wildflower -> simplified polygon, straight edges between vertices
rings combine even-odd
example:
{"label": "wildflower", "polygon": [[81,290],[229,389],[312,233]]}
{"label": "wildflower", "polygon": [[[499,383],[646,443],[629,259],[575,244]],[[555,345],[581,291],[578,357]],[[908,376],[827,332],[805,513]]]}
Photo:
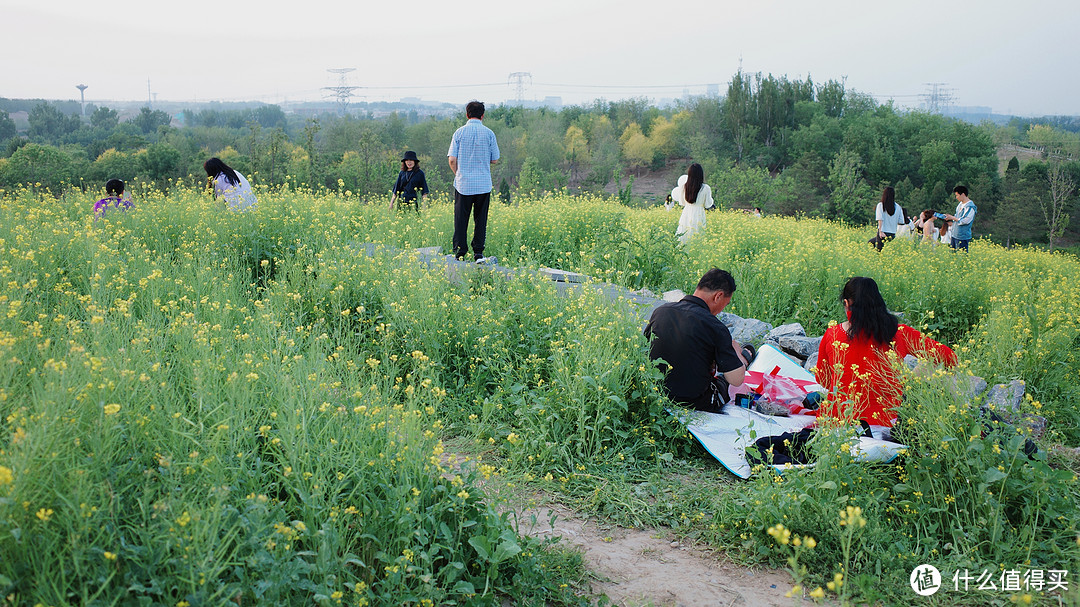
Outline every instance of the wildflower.
{"label": "wildflower", "polygon": [[[13,473],[12,469],[4,466],[0,466],[0,486],[13,483]],[[1080,538],[1077,539],[1080,541]]]}
{"label": "wildflower", "polygon": [[840,511],[840,526],[848,525],[853,526],[864,527],[867,521],[862,515],[861,507],[855,506],[847,506],[845,510]]}
{"label": "wildflower", "polygon": [[187,511],[184,511],[181,516],[177,518],[175,522],[182,527],[186,526],[191,520],[191,517]]}
{"label": "wildflower", "polygon": [[114,553],[108,551],[104,551],[103,556],[106,560],[113,561],[117,560],[117,555]]}
{"label": "wildflower", "polygon": [[815,599],[819,599],[824,598],[825,594],[824,590],[819,586],[813,590],[808,594]]}
{"label": "wildflower", "polygon": [[108,416],[115,415],[121,408],[121,404],[112,403],[104,406],[104,413]]}
{"label": "wildflower", "polygon": [[50,509],[42,508],[37,511],[36,516],[43,522],[48,522],[51,518],[54,513],[54,509],[48,508]]}

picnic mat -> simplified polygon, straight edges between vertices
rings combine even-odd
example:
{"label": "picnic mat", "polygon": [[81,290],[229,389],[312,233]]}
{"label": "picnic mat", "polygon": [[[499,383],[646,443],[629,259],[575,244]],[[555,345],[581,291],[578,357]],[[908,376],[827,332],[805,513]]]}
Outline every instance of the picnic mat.
{"label": "picnic mat", "polygon": [[[688,429],[707,451],[732,473],[743,479],[750,478],[752,467],[746,457],[746,448],[754,448],[754,442],[761,438],[796,432],[814,424],[817,418],[809,415],[793,415],[786,417],[764,415],[747,408],[727,405],[722,414],[694,411],[689,412],[684,420]],[[787,376],[808,392],[825,391],[811,374],[798,363],[773,346],[767,344],[762,346],[754,360],[748,367],[746,382],[738,388],[740,392],[750,392],[757,388],[766,374]],[[851,454],[859,461],[876,462],[890,462],[907,446],[871,437],[859,437],[850,443]],[[803,466],[798,465],[773,466],[778,472]]]}

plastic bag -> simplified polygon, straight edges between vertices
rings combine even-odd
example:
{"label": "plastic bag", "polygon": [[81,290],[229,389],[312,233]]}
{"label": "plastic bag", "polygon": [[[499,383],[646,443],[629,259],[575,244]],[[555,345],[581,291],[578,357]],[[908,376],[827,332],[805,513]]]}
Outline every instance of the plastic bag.
{"label": "plastic bag", "polygon": [[801,404],[807,395],[806,391],[791,378],[778,375],[764,375],[762,383],[762,396],[769,402],[785,405]]}

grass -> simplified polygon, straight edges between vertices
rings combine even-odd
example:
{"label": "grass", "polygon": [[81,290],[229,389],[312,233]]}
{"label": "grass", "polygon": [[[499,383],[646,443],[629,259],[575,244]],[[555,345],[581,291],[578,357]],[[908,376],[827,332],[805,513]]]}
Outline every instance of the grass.
{"label": "grass", "polygon": [[[788,563],[792,547],[766,532],[779,525],[816,546],[799,545],[800,585],[843,600],[901,605],[910,600],[906,575],[924,561],[942,569],[1073,568],[1079,563],[1076,468],[1065,458],[1022,456],[1023,436],[978,417],[979,404],[952,396],[951,375],[905,376],[910,452],[889,466],[869,466],[844,455],[840,436],[823,431],[815,441],[816,468],[736,483],[708,459],[667,412],[641,333],[641,312],[585,288],[566,298],[545,281],[473,272],[460,284],[397,249],[448,244],[452,212],[443,200],[421,215],[386,213],[384,204],[286,191],[263,193],[256,213],[226,214],[193,191],[138,199],[134,212],[94,223],[87,212],[93,201],[10,192],[0,199],[0,407],[5,422],[0,454],[0,596],[14,604],[120,603],[201,604],[237,601],[337,604],[575,604],[588,601],[579,556],[516,535],[513,523],[487,496],[494,481],[542,490],[614,524],[665,527],[749,562]],[[1029,390],[1022,410],[1048,417],[1050,443],[1077,445],[1077,352],[1080,264],[1068,257],[977,243],[967,255],[894,241],[879,256],[856,229],[817,221],[712,213],[707,232],[684,250],[674,239],[675,214],[621,207],[606,200],[555,196],[492,209],[487,252],[520,267],[557,266],[632,288],[692,290],[696,277],[713,265],[733,270],[739,286],[731,311],[777,324],[798,321],[815,333],[839,316],[838,288],[851,275],[871,275],[906,322],[954,345],[962,361],[957,374],[978,373],[992,382],[1021,378]],[[446,461],[446,442],[469,459],[454,467]],[[838,524],[854,506],[866,525]],[[387,246],[367,256],[367,241]]]}

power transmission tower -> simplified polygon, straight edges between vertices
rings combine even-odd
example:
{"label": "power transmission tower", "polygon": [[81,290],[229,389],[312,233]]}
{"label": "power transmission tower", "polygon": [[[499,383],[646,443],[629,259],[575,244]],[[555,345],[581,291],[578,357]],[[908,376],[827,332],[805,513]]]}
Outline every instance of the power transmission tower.
{"label": "power transmission tower", "polygon": [[508,78],[508,84],[515,87],[517,105],[523,105],[526,85],[526,80],[530,86],[532,83],[532,76],[530,72],[516,72],[510,74]]}
{"label": "power transmission tower", "polygon": [[929,88],[927,92],[922,95],[924,105],[929,113],[941,114],[951,103],[952,99],[952,94],[951,89],[944,88],[947,83],[938,82],[924,84]]}
{"label": "power transmission tower", "polygon": [[352,91],[361,87],[348,85],[347,80],[347,74],[356,70],[356,68],[329,68],[327,72],[339,75],[339,81],[338,86],[328,87],[322,87],[331,92],[331,96],[336,97],[339,105],[341,115],[345,114],[347,106],[352,96]]}
{"label": "power transmission tower", "polygon": [[89,86],[84,84],[79,84],[75,86],[80,90],[81,115],[85,117],[85,97],[84,92]]}

